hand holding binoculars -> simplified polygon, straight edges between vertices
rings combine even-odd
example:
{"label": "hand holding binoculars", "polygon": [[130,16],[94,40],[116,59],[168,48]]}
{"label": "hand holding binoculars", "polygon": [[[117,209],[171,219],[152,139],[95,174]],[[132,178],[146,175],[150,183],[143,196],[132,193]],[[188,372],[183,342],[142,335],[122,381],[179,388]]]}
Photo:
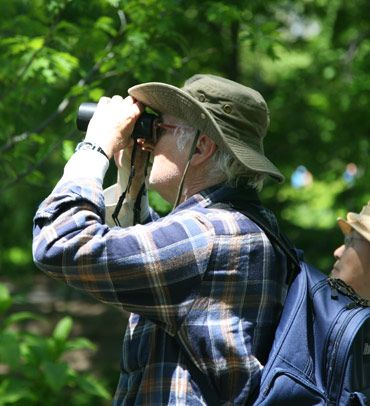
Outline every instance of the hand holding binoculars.
{"label": "hand holding binoculars", "polygon": [[[140,116],[137,120],[131,137],[135,139],[142,138],[149,140],[153,139],[154,124],[154,120],[158,118],[155,114],[144,112]],[[79,107],[77,114],[77,118],[76,122],[78,130],[82,131],[86,131],[89,123],[96,110],[97,104],[98,103],[84,102]]]}

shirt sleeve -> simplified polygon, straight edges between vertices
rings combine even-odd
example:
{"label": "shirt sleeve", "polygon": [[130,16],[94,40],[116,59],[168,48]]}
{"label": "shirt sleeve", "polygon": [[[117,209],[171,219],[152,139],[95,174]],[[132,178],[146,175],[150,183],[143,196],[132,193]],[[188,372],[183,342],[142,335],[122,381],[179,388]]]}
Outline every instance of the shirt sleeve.
{"label": "shirt sleeve", "polygon": [[110,228],[105,222],[105,209],[103,191],[99,177],[80,177],[75,173],[75,177],[68,177],[64,175],[52,193],[40,206],[34,218],[33,254],[36,265],[52,277],[91,294],[101,301],[119,305],[128,311],[142,315],[159,324],[170,334],[174,334],[190,308],[199,289],[202,278],[207,268],[214,237],[213,226],[197,212],[189,210],[174,214],[150,223],[126,228]]}

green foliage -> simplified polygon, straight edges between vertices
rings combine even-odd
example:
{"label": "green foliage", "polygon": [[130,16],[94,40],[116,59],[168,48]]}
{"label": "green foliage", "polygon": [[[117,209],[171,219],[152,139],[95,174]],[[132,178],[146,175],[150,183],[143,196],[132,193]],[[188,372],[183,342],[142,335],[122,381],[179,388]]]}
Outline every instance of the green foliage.
{"label": "green foliage", "polygon": [[172,210],[172,205],[165,201],[157,192],[150,190],[149,191],[149,195],[150,205],[158,214],[162,216],[167,214],[168,213]]}
{"label": "green foliage", "polygon": [[[318,233],[335,233],[335,218],[338,212],[358,211],[370,198],[367,184],[370,118],[368,111],[370,87],[370,36],[368,26],[368,1],[345,2],[341,0],[218,1],[214,0],[182,2],[178,0],[52,0],[3,0],[0,43],[0,181],[2,223],[0,265],[1,272],[10,275],[34,270],[31,255],[30,226],[36,207],[50,191],[61,175],[63,166],[82,137],[75,129],[75,118],[78,106],[83,101],[96,101],[103,95],[126,94],[126,89],[139,82],[160,80],[179,86],[191,75],[199,72],[219,74],[254,87],[264,95],[270,108],[271,124],[265,143],[266,154],[286,176],[287,182],[284,186],[267,183],[262,195],[266,203],[277,215],[288,235],[293,236],[297,245],[312,253],[314,264],[330,264],[331,252],[341,237],[339,230],[325,247],[317,247]],[[311,188],[292,190],[288,181],[298,165],[303,165],[312,173],[314,182]],[[358,166],[357,176],[351,184],[344,184],[341,177],[350,161]],[[152,193],[150,199],[158,212],[165,213],[171,208]]]}
{"label": "green foliage", "polygon": [[55,327],[50,337],[45,337],[41,335],[24,331],[19,326],[22,321],[28,320],[43,319],[36,314],[28,312],[19,312],[6,316],[6,311],[10,308],[12,301],[8,290],[4,284],[0,284],[0,313],[1,319],[0,330],[0,406],[17,405],[37,406],[64,405],[78,406],[92,404],[98,405],[101,399],[110,399],[110,395],[102,384],[95,378],[90,375],[82,375],[73,370],[66,361],[63,361],[63,355],[73,350],[84,349],[95,349],[94,345],[86,338],[69,339],[73,323],[72,318],[67,316],[61,319]]}

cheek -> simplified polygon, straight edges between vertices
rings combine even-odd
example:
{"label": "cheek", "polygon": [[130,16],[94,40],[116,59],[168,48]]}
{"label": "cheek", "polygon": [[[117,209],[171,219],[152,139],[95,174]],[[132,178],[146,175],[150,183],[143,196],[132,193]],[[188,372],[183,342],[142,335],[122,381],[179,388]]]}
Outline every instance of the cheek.
{"label": "cheek", "polygon": [[174,160],[170,160],[166,155],[160,154],[155,154],[153,160],[152,167],[150,175],[150,183],[163,183],[169,181],[169,180],[178,178],[180,175],[180,171],[178,166]]}
{"label": "cheek", "polygon": [[359,285],[363,282],[364,270],[361,262],[359,257],[358,257],[357,253],[351,251],[347,251],[342,257],[340,261],[339,268],[340,272],[336,276],[343,280],[343,281],[351,286],[356,290],[358,290]]}
{"label": "cheek", "polygon": [[166,171],[170,170],[174,167],[176,167],[176,162],[175,160],[171,158],[171,160],[166,154],[158,153],[160,154],[155,154],[153,160],[153,168],[154,166],[156,170]]}
{"label": "cheek", "polygon": [[156,171],[159,170],[162,172],[171,173],[176,173],[180,171],[182,167],[183,162],[183,158],[184,154],[178,150],[175,136],[171,136],[163,135],[159,140],[154,149],[153,154],[153,166]]}

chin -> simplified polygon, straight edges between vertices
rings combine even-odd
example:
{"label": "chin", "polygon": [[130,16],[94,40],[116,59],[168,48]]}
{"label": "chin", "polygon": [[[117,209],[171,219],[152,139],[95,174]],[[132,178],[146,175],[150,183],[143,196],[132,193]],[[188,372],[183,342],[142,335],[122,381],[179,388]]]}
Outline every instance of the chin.
{"label": "chin", "polygon": [[338,270],[335,268],[333,268],[330,273],[330,277],[337,279],[339,278],[339,274],[340,274]]}

